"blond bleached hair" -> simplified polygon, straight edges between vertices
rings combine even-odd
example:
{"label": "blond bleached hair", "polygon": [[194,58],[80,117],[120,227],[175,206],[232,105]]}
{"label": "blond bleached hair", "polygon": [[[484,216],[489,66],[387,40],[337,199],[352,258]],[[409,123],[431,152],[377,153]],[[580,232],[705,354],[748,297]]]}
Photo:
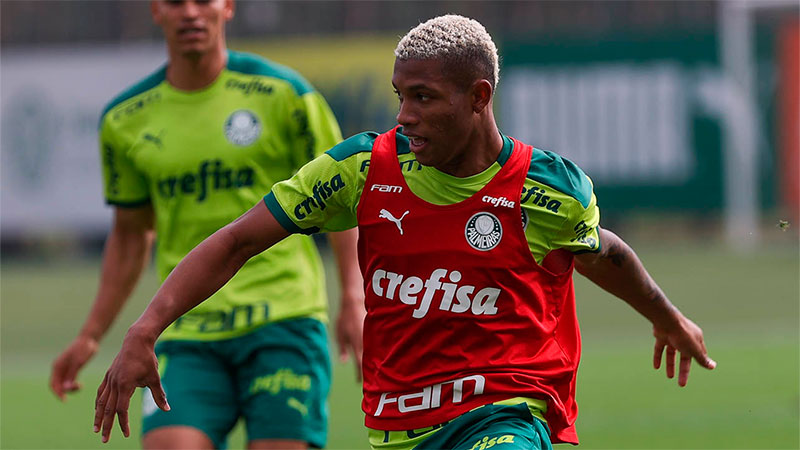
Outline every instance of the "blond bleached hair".
{"label": "blond bleached hair", "polygon": [[496,46],[491,37],[482,24],[473,19],[458,15],[449,14],[432,18],[410,30],[399,42],[394,52],[397,59],[401,61],[417,59],[422,60],[439,59],[445,62],[447,70],[460,73],[468,79],[463,81],[470,83],[478,79],[487,79],[495,90],[499,79],[499,60]]}

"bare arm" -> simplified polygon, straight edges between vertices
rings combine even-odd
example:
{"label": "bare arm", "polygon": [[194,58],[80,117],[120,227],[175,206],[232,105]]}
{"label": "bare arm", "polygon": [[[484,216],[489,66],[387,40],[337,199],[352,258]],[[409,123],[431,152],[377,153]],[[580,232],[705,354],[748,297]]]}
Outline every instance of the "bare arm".
{"label": "bare arm", "polygon": [[130,399],[136,387],[149,387],[157,405],[165,411],[170,410],[159,378],[154,348],[156,339],[170,323],[217,291],[236,273],[247,260],[278,242],[288,235],[263,203],[261,201],[243,215],[202,242],[183,259],[164,282],[142,315],[128,330],[119,353],[106,374],[97,392],[95,418],[95,433],[102,429],[103,442],[108,442],[115,415],[119,417],[120,427],[125,437],[129,436],[128,411]]}
{"label": "bare arm", "polygon": [[612,232],[601,228],[600,235],[602,250],[598,253],[587,253],[576,256],[576,267],[577,271],[605,290],[625,301],[652,323],[656,340],[653,363],[656,369],[660,368],[663,350],[667,348],[667,375],[670,379],[674,376],[675,352],[680,352],[680,371],[678,381],[681,386],[687,384],[692,357],[706,369],[712,369],[717,365],[707,354],[701,329],[678,310],[669,300],[645,269],[638,257],[626,243]]}
{"label": "bare arm", "polygon": [[363,348],[363,324],[366,313],[364,302],[363,280],[358,263],[357,246],[358,232],[355,228],[350,230],[327,234],[336,259],[341,288],[340,308],[336,323],[336,336],[339,349],[340,361],[346,361],[348,357],[348,352],[352,353],[355,363],[357,380],[361,382],[361,367]]}
{"label": "bare arm", "polygon": [[53,363],[50,381],[50,388],[62,401],[66,399],[66,393],[80,389],[80,385],[76,380],[77,374],[96,352],[101,340],[116,318],[135,287],[143,270],[148,263],[154,237],[153,225],[154,215],[150,205],[139,208],[116,208],[112,228],[105,244],[99,287],[92,307],[78,335]]}

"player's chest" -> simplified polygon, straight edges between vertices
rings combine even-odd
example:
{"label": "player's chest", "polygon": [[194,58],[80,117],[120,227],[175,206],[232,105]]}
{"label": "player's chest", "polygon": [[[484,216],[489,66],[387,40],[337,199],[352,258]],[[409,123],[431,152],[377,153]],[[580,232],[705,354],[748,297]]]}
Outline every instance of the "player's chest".
{"label": "player's chest", "polygon": [[138,169],[152,178],[158,178],[190,171],[195,171],[204,166],[227,166],[233,170],[246,167],[268,167],[281,170],[287,164],[289,147],[286,141],[286,131],[279,126],[281,120],[274,109],[262,105],[243,103],[207,102],[201,103],[171,104],[152,112],[147,118],[126,129],[125,137],[128,141],[129,155]]}

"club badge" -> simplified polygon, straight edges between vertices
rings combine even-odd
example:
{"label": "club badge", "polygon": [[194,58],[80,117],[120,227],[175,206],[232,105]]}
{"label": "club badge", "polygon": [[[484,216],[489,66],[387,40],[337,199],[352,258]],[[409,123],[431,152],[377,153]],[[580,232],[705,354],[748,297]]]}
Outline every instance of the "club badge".
{"label": "club badge", "polygon": [[252,144],[257,140],[261,133],[261,124],[255,114],[247,110],[237,110],[230,115],[225,122],[224,129],[226,138],[232,143],[238,146],[247,146]]}
{"label": "club badge", "polygon": [[498,245],[502,238],[503,233],[502,226],[498,218],[492,214],[487,212],[480,212],[473,215],[467,222],[465,229],[465,237],[470,246],[479,251],[487,251],[493,249]]}

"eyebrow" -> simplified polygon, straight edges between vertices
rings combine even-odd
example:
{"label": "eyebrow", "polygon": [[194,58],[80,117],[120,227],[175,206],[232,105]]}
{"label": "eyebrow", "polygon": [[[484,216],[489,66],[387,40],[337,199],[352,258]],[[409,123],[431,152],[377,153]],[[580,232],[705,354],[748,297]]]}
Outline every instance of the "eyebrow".
{"label": "eyebrow", "polygon": [[[434,89],[424,83],[420,83],[418,84],[412,85],[406,88],[406,89],[411,90],[422,90],[420,89],[428,90],[432,90]],[[393,88],[396,90],[398,89],[396,85],[392,83]]]}

